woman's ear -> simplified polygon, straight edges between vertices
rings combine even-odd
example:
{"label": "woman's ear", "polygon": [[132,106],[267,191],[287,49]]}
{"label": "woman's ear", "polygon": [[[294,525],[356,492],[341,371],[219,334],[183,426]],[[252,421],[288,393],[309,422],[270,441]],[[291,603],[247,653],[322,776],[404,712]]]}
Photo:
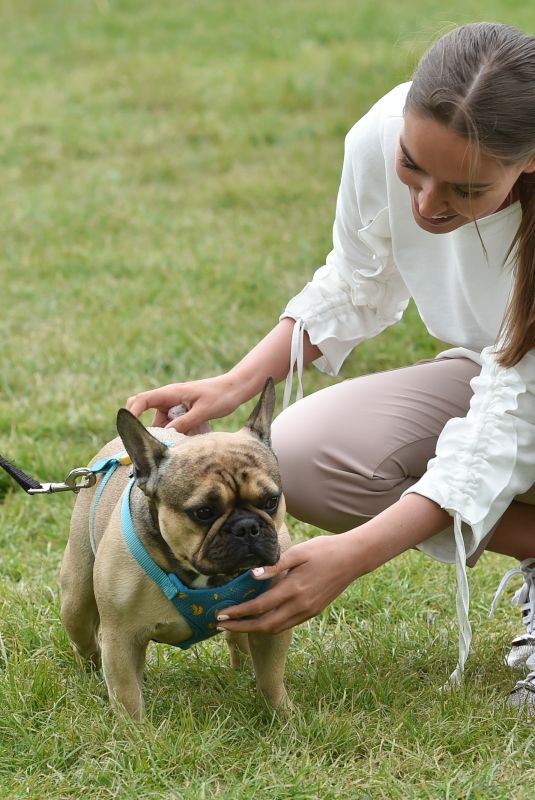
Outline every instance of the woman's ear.
{"label": "woman's ear", "polygon": [[535,155],[534,155],[529,162],[525,165],[523,169],[523,173],[531,173],[535,172]]}

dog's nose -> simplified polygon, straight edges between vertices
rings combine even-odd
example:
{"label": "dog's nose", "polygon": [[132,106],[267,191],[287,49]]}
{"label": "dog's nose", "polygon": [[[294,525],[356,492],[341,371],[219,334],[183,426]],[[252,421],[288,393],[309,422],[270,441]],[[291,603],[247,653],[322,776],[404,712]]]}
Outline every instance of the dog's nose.
{"label": "dog's nose", "polygon": [[246,518],[236,521],[232,527],[232,533],[240,538],[251,537],[257,537],[260,533],[260,525],[258,520],[254,518]]}

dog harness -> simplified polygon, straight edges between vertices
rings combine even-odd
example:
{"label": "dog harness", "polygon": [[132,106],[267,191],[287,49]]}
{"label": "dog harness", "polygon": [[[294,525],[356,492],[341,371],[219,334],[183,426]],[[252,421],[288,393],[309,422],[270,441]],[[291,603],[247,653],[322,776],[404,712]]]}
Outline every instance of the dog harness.
{"label": "dog harness", "polygon": [[[223,609],[254,598],[262,593],[268,588],[270,581],[255,581],[248,570],[228,583],[213,588],[197,589],[186,586],[175,573],[166,573],[152,558],[144,546],[136,531],[130,508],[130,494],[136,478],[132,477],[124,490],[121,502],[121,525],[123,536],[131,554],[142,568],[159,587],[187,622],[193,632],[191,637],[173,645],[185,649],[218,633],[217,628],[217,615]],[[90,515],[90,539],[93,553],[96,553],[95,521],[98,504],[109,479],[120,466],[126,466],[132,463],[125,450],[115,455],[97,460],[89,469],[96,474],[104,474],[95,495]]]}

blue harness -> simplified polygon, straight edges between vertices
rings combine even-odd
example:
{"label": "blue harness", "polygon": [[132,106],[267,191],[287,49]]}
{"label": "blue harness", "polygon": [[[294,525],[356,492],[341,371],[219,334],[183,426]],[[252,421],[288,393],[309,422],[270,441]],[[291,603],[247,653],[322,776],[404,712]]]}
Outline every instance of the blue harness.
{"label": "blue harness", "polygon": [[[160,588],[187,622],[193,633],[191,637],[173,645],[185,649],[218,633],[217,628],[217,615],[223,609],[254,598],[262,593],[268,588],[270,581],[255,581],[248,570],[228,583],[208,589],[193,589],[185,585],[176,574],[165,572],[152,558],[143,545],[135,529],[130,509],[130,494],[136,478],[131,478],[122,496],[121,507],[121,524],[123,536],[132,555],[147,574]],[[96,553],[95,521],[98,504],[109,479],[120,466],[131,465],[131,460],[127,453],[123,451],[113,456],[97,460],[90,468],[96,474],[102,473],[103,477],[96,492],[90,515],[90,538],[92,550]]]}

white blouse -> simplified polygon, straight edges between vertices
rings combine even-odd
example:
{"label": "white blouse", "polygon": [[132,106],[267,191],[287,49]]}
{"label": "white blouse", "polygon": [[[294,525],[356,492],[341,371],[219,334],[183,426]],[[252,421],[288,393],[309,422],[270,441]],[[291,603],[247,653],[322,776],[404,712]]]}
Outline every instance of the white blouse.
{"label": "white blouse", "polygon": [[410,83],[397,86],[377,103],[348,133],[333,232],[334,246],[325,263],[280,316],[295,318],[292,362],[284,401],[289,399],[293,367],[297,365],[299,378],[302,368],[302,338],[304,329],[323,355],[314,364],[334,376],[349,353],[360,342],[374,336],[399,320],[412,297],[430,334],[455,346],[439,356],[470,358],[482,365],[481,374],[470,382],[474,392],[467,416],[450,420],[439,438],[435,454],[422,478],[409,491],[427,496],[453,515],[454,527],[423,542],[418,548],[441,561],[456,562],[459,588],[461,635],[460,661],[454,677],[458,678],[469,648],[468,597],[465,563],[517,495],[535,484],[535,351],[529,352],[514,368],[502,369],[496,362],[494,347],[511,289],[511,258],[506,258],[521,218],[519,203],[446,234],[430,234],[419,227],[413,217],[408,189],[400,182],[395,170],[395,152],[403,121],[403,108]]}

